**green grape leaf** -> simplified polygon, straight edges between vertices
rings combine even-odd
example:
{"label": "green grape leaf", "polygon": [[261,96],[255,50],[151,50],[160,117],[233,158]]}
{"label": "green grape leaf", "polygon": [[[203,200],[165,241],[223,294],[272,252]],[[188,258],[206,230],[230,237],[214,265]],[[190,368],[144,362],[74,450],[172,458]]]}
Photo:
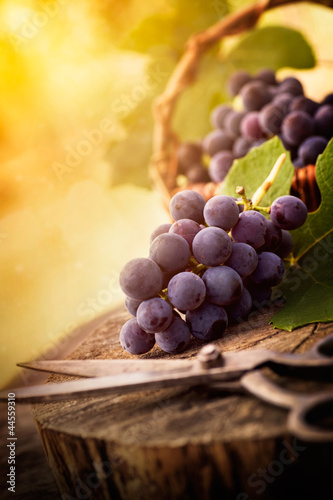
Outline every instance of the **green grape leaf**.
{"label": "green grape leaf", "polygon": [[316,166],[316,176],[321,195],[321,204],[315,212],[309,214],[306,223],[300,228],[291,232],[294,240],[294,246],[290,269],[288,271],[285,279],[278,288],[286,302],[284,308],[274,315],[270,320],[274,327],[290,331],[300,326],[316,322],[326,322],[333,321],[333,177],[333,138],[323,154],[319,156]]}
{"label": "green grape leaf", "polygon": [[268,67],[277,70],[283,67],[288,67],[301,69],[305,69],[314,67],[316,61],[311,47],[302,34],[294,29],[278,26],[268,26],[249,31],[246,35],[240,37],[240,42],[228,54],[225,58],[226,63],[234,68],[242,68],[252,72],[264,67]]}
{"label": "green grape leaf", "polygon": [[248,154],[244,157],[234,161],[221,190],[221,194],[232,196],[237,196],[235,190],[236,186],[243,186],[247,197],[251,198],[259,186],[265,181],[277,159],[282,153],[286,153],[287,157],[276,179],[271,187],[264,196],[260,204],[262,206],[270,206],[273,201],[278,197],[289,193],[294,172],[294,168],[290,158],[290,154],[285,149],[282,143],[278,137],[274,137],[261,145],[250,150]]}

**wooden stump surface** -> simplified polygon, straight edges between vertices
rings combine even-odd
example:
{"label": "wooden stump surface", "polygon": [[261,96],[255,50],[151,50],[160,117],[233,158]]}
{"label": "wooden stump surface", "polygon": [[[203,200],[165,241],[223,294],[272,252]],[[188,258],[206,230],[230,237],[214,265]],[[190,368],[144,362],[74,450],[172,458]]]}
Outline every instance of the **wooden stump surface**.
{"label": "wooden stump surface", "polygon": [[[262,402],[251,396],[242,394],[227,394],[210,387],[179,388],[179,387],[130,394],[33,405],[33,415],[48,459],[61,494],[61,499],[76,499],[171,500],[274,499],[287,498],[332,499],[333,445],[329,443],[315,444],[301,442],[289,434],[286,427],[286,411]],[[272,328],[268,323],[273,311],[255,313],[247,322],[229,328],[223,337],[215,342],[224,351],[247,349],[268,348],[283,352],[305,353],[316,342],[333,332],[333,324],[312,324],[290,332]],[[122,350],[118,339],[121,326],[130,316],[124,308],[112,312],[104,324],[91,333],[85,342],[73,352],[69,359],[129,359],[134,357]],[[190,347],[181,355],[173,356],[163,353],[157,346],[141,358],[190,358],[195,356],[203,343],[193,338]],[[313,384],[294,380],[290,385],[304,391],[313,390]],[[49,382],[67,380],[71,377],[51,376]],[[319,383],[326,386],[333,388],[332,384]]]}

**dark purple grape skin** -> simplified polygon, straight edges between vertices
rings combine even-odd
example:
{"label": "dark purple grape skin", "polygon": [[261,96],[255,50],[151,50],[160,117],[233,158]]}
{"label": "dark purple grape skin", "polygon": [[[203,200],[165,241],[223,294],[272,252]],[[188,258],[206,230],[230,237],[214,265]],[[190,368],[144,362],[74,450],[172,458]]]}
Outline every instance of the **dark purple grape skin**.
{"label": "dark purple grape skin", "polygon": [[225,130],[217,129],[212,131],[204,138],[203,143],[203,148],[204,152],[211,156],[211,157],[221,151],[229,150],[232,148],[234,140]]}
{"label": "dark purple grape skin", "polygon": [[230,325],[240,323],[246,319],[251,311],[252,307],[252,298],[248,290],[244,287],[240,298],[233,304],[226,306],[226,310],[228,318],[228,322]]}
{"label": "dark purple grape skin", "polygon": [[263,131],[269,134],[273,134],[275,135],[280,134],[282,122],[285,116],[285,114],[281,108],[281,107],[273,103],[269,103],[262,108],[259,115],[259,122]]}
{"label": "dark purple grape skin", "polygon": [[253,140],[261,138],[265,136],[265,133],[261,125],[259,118],[259,111],[251,111],[245,115],[241,122],[240,127],[241,134],[246,138],[250,140]]}
{"label": "dark purple grape skin", "polygon": [[282,236],[282,231],[280,227],[275,226],[271,220],[267,220],[268,230],[265,237],[265,244],[257,250],[258,252],[265,251],[273,251],[278,247],[281,242]]}
{"label": "dark purple grape skin", "polygon": [[155,334],[156,344],[164,351],[171,354],[176,354],[184,351],[188,345],[190,341],[191,337],[191,333],[189,328],[187,324],[180,317],[174,316],[169,327],[162,332]]}
{"label": "dark purple grape skin", "polygon": [[277,81],[276,78],[275,73],[272,69],[268,68],[264,68],[260,70],[259,70],[255,76],[255,79],[262,81],[268,85],[272,85],[273,86],[277,85]]}
{"label": "dark purple grape skin", "polygon": [[244,108],[247,111],[259,111],[262,107],[270,102],[272,97],[267,85],[261,81],[251,81],[243,86],[241,90],[241,95]]}
{"label": "dark purple grape skin", "polygon": [[220,306],[215,305],[205,300],[196,310],[186,312],[186,322],[188,325],[193,336],[198,339],[206,342],[215,340],[222,337],[228,325],[228,318],[225,309]]}
{"label": "dark purple grape skin", "polygon": [[158,295],[162,288],[162,272],[158,265],[150,259],[146,258],[137,258],[127,262],[120,273],[119,282],[121,288],[125,295],[133,299],[140,300],[145,300]]}
{"label": "dark purple grape skin", "polygon": [[177,234],[185,239],[192,250],[192,243],[195,236],[201,229],[200,225],[196,222],[191,219],[180,219],[171,225],[170,230],[169,228],[169,233]]}
{"label": "dark purple grape skin", "polygon": [[217,183],[223,181],[230,169],[233,163],[234,157],[231,151],[222,151],[219,152],[211,158],[208,169],[209,175],[212,181]]}
{"label": "dark purple grape skin", "polygon": [[171,223],[166,223],[158,226],[152,233],[150,237],[150,243],[158,236],[161,234],[169,233],[168,232],[172,225]]}
{"label": "dark purple grape skin", "polygon": [[294,169],[303,168],[305,166],[302,160],[300,159],[302,158],[296,157],[292,162],[294,167],[296,168]]}
{"label": "dark purple grape skin", "polygon": [[154,335],[148,333],[143,330],[138,324],[136,318],[132,318],[125,323],[121,328],[119,340],[124,350],[125,350],[131,354],[137,355],[144,354],[148,352],[152,349],[155,344],[155,339]]}
{"label": "dark purple grape skin", "polygon": [[296,229],[302,226],[305,222],[307,218],[308,212],[307,208],[303,201],[298,198],[294,196],[289,195],[285,195],[278,198],[272,203],[271,208],[270,217],[273,224],[281,228],[281,229],[290,230]]}
{"label": "dark purple grape skin", "polygon": [[325,104],[320,107],[314,116],[316,133],[329,139],[333,137],[333,105]]}
{"label": "dark purple grape skin", "polygon": [[295,97],[292,94],[285,92],[281,93],[279,93],[273,98],[272,103],[280,108],[284,116],[290,111],[290,108],[291,104]]}
{"label": "dark purple grape skin", "polygon": [[202,154],[202,148],[201,144],[194,142],[188,141],[181,144],[180,145],[177,151],[178,167],[178,173],[186,173],[188,169],[192,167],[192,165],[197,164],[201,162]]}
{"label": "dark purple grape skin", "polygon": [[281,233],[282,231],[282,237],[279,246],[273,251],[282,259],[286,258],[289,255],[293,248],[293,239],[289,231],[281,229]]}
{"label": "dark purple grape skin", "polygon": [[267,286],[261,286],[254,283],[254,282],[250,280],[246,283],[246,287],[250,294],[252,299],[252,309],[259,309],[263,307],[268,304],[271,298],[272,292],[272,288]]}
{"label": "dark purple grape skin", "polygon": [[225,263],[226,266],[230,267],[236,271],[242,278],[249,276],[255,269],[257,265],[258,259],[258,255],[254,248],[249,245],[245,243],[234,243],[232,246],[232,250],[231,254],[229,258]]}
{"label": "dark purple grape skin", "polygon": [[230,93],[232,96],[236,96],[241,90],[244,85],[252,80],[252,76],[247,71],[243,70],[238,70],[233,73],[229,78],[227,84],[227,88]]}
{"label": "dark purple grape skin", "polygon": [[195,237],[192,245],[193,255],[198,262],[207,266],[217,266],[224,263],[227,260],[231,253],[232,245],[229,235],[222,229],[218,227],[206,227],[199,232]]}
{"label": "dark purple grape skin", "polygon": [[172,218],[176,221],[180,219],[186,219],[188,218],[194,220],[199,224],[204,223],[203,210],[206,202],[202,195],[194,191],[190,190],[183,190],[175,194],[171,199],[169,205],[169,210]]}
{"label": "dark purple grape skin", "polygon": [[297,78],[293,77],[288,77],[279,83],[278,87],[278,91],[279,93],[286,92],[296,96],[300,95],[304,93],[302,84],[301,83]]}
{"label": "dark purple grape skin", "polygon": [[311,116],[306,113],[302,111],[292,111],[283,120],[281,129],[283,136],[290,145],[294,146],[298,146],[302,142],[309,136],[313,135],[315,128],[315,120]]}
{"label": "dark purple grape skin", "polygon": [[251,276],[252,281],[258,285],[269,287],[275,286],[279,284],[282,280],[284,276],[285,271],[285,267],[282,260],[279,256],[274,253],[270,252],[263,252],[259,254],[257,267]]}
{"label": "dark purple grape skin", "polygon": [[125,306],[127,310],[131,315],[135,317],[139,306],[142,302],[142,300],[131,299],[130,297],[126,297],[125,300]]}
{"label": "dark purple grape skin", "polygon": [[185,239],[177,234],[168,233],[160,235],[154,239],[150,246],[149,253],[150,259],[156,263],[163,272],[171,273],[184,270],[189,262],[191,254],[189,245]]}
{"label": "dark purple grape skin", "polygon": [[330,93],[326,95],[321,102],[322,105],[330,104],[333,105],[333,93]]}
{"label": "dark purple grape skin", "polygon": [[164,330],[170,325],[173,315],[172,309],[170,305],[163,299],[159,297],[155,297],[142,302],[139,306],[137,312],[136,316],[138,324],[145,332],[153,334],[160,332]]}
{"label": "dark purple grape skin", "polygon": [[239,215],[239,209],[237,204],[233,198],[229,196],[221,195],[217,195],[208,200],[204,209],[204,216],[206,223],[210,226],[214,226],[219,227],[224,230],[228,232],[231,228],[235,226],[238,221]]}
{"label": "dark purple grape skin", "polygon": [[226,116],[225,121],[225,129],[235,140],[240,134],[240,125],[242,120],[246,114],[246,112],[242,111],[233,110]]}
{"label": "dark purple grape skin", "polygon": [[303,165],[307,165],[311,164],[315,166],[318,155],[322,153],[325,149],[327,145],[328,141],[325,137],[319,136],[310,136],[302,142],[300,146],[298,151],[299,157]]}
{"label": "dark purple grape skin", "polygon": [[210,177],[207,168],[202,164],[198,164],[194,165],[186,171],[186,176],[189,183],[205,183],[210,182]]}
{"label": "dark purple grape skin", "polygon": [[235,159],[244,157],[248,152],[251,148],[253,142],[249,140],[244,137],[238,137],[235,141],[233,146],[232,153]]}
{"label": "dark purple grape skin", "polygon": [[256,249],[261,247],[265,242],[266,234],[268,230],[267,222],[264,216],[258,212],[253,210],[247,210],[240,214],[238,223],[232,228],[231,233],[232,238],[235,242],[246,243]]}
{"label": "dark purple grape skin", "polygon": [[211,267],[206,270],[202,278],[206,286],[206,296],[208,301],[216,305],[225,306],[231,304],[240,298],[243,288],[243,283],[238,273],[231,268],[225,265],[221,266]]}
{"label": "dark purple grape skin", "polygon": [[304,96],[305,95],[302,95],[295,97],[293,101],[291,102],[290,111],[296,111],[298,110],[303,111],[309,114],[310,115],[314,115],[318,109],[320,105],[320,104],[316,102],[311,99]]}
{"label": "dark purple grape skin", "polygon": [[224,129],[225,119],[228,113],[233,110],[232,106],[224,104],[221,104],[214,108],[211,113],[210,117],[210,121],[213,127],[218,129]]}
{"label": "dark purple grape skin", "polygon": [[168,287],[168,296],[169,300],[174,307],[180,311],[187,311],[195,309],[201,305],[205,298],[206,294],[206,288],[202,279],[196,274],[189,272],[183,272],[175,275],[170,281]]}

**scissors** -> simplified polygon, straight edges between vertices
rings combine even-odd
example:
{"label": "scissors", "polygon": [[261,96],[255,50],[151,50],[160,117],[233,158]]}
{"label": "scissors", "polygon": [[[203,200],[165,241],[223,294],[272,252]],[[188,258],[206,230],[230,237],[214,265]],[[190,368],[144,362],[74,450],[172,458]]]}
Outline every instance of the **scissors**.
{"label": "scissors", "polygon": [[[288,410],[287,428],[295,436],[308,441],[333,441],[333,390],[318,392],[314,394],[305,394],[285,389],[278,385],[262,372],[261,368],[268,367],[281,374],[286,374],[304,378],[327,380],[333,380],[333,334],[323,339],[305,354],[291,354],[259,349],[222,353],[216,345],[212,343],[205,345],[194,359],[171,359],[163,360],[157,359],[99,360],[65,360],[37,361],[17,364],[21,367],[60,374],[83,377],[85,379],[11,389],[17,403],[37,403],[128,393],[138,391],[179,386],[189,386],[212,385],[229,392],[244,391],[266,402]],[[0,391],[0,401],[7,401],[8,391]]]}

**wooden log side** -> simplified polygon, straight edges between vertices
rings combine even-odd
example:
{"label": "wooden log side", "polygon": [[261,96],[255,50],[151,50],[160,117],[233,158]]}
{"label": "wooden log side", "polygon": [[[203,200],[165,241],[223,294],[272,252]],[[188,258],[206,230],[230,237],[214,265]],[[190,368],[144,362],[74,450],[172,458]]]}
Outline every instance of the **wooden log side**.
{"label": "wooden log side", "polygon": [[[325,500],[333,498],[331,479],[333,468],[333,445],[328,443],[320,444],[303,443],[289,434],[286,427],[286,410],[274,407],[247,395],[222,393],[215,388],[175,388],[140,392],[132,394],[34,405],[32,411],[45,451],[63,500],[76,498],[139,500],[198,500],[308,498]],[[313,324],[288,332],[272,328],[268,323],[272,310],[255,315],[242,325],[230,327],[222,339],[215,341],[222,351],[262,348],[268,348],[283,352],[305,352],[316,342],[333,332],[333,324]],[[131,316],[123,309],[118,309],[69,357],[73,359],[133,358],[121,348],[118,338],[121,325]],[[176,357],[188,358],[195,356],[203,343],[193,339],[187,351]],[[143,358],[173,358],[156,347]],[[306,382],[294,381],[292,385],[304,390],[310,390]],[[66,380],[70,377],[51,376],[49,382]]]}

